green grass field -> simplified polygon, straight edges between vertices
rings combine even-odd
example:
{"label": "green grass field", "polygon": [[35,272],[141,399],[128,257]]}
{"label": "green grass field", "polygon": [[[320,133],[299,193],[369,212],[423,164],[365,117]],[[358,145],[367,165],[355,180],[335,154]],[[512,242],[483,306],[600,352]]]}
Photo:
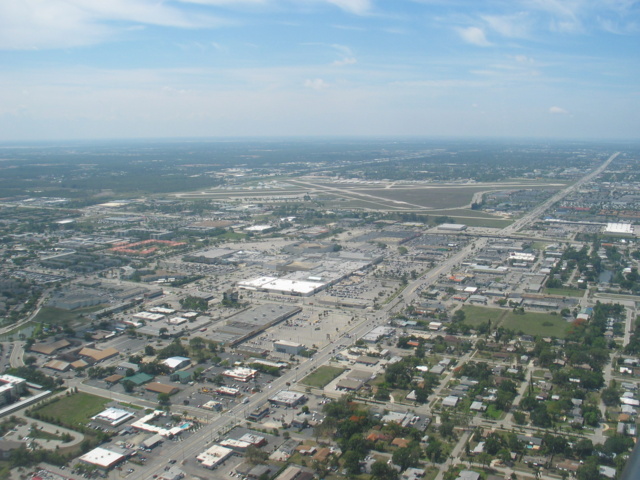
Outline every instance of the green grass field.
{"label": "green grass field", "polygon": [[334,379],[340,375],[344,370],[344,369],[337,367],[325,366],[321,366],[302,380],[301,383],[309,386],[319,388],[323,388]]}
{"label": "green grass field", "polygon": [[526,334],[537,336],[547,336],[559,338],[564,338],[570,325],[561,316],[542,313],[525,312],[524,314],[516,314],[509,310],[503,319],[502,326],[517,332],[521,331]]}
{"label": "green grass field", "polygon": [[96,396],[81,392],[73,395],[59,397],[56,401],[37,410],[40,415],[57,419],[58,421],[67,425],[75,425],[79,424],[86,425],[91,417],[104,410],[106,404],[111,403],[110,399]]}
{"label": "green grass field", "polygon": [[497,324],[503,317],[506,314],[507,310],[467,305],[461,307],[465,314],[465,318],[464,323],[473,328],[485,323],[490,320],[495,327]]}
{"label": "green grass field", "polygon": [[472,327],[476,327],[491,320],[493,328],[500,326],[514,331],[536,336],[549,336],[559,338],[564,338],[570,325],[559,315],[553,315],[546,313],[526,312],[523,314],[517,314],[509,309],[499,309],[474,306],[464,306],[465,318],[464,323]]}

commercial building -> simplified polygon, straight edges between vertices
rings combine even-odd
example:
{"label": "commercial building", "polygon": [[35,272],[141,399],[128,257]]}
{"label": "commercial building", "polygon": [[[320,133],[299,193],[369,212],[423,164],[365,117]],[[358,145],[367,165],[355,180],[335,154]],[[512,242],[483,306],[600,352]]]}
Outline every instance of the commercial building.
{"label": "commercial building", "polygon": [[222,375],[237,381],[246,382],[250,380],[254,379],[258,372],[254,369],[243,367],[238,367],[231,370],[226,370],[222,372]]}
{"label": "commercial building", "polygon": [[306,396],[304,394],[292,391],[284,390],[277,393],[268,399],[271,404],[290,407],[293,407],[303,403],[307,400]]}
{"label": "commercial building", "polygon": [[66,339],[62,339],[55,342],[49,343],[38,343],[34,344],[30,347],[30,351],[46,355],[51,355],[55,354],[59,350],[67,347],[72,344]]}
{"label": "commercial building", "polygon": [[262,332],[270,327],[279,323],[289,318],[303,310],[299,306],[283,305],[260,305],[239,313],[230,318],[226,324],[215,328],[214,333],[218,341],[225,343],[231,346],[235,346]]}
{"label": "commercial building", "polygon": [[235,453],[232,449],[224,447],[220,445],[213,445],[213,446],[198,455],[197,455],[196,459],[200,462],[203,467],[211,469],[215,469],[219,465]]}
{"label": "commercial building", "polygon": [[94,466],[102,470],[109,470],[125,459],[124,455],[111,451],[104,448],[98,447],[79,457],[80,461],[86,464]]}
{"label": "commercial building", "polygon": [[165,359],[162,363],[168,367],[172,371],[178,370],[186,367],[191,364],[190,358],[180,356],[176,356]]}
{"label": "commercial building", "polygon": [[116,408],[108,408],[93,417],[92,416],[92,420],[98,421],[109,425],[115,427],[124,423],[135,416],[133,414],[125,410]]}
{"label": "commercial building", "polygon": [[113,357],[119,354],[118,350],[114,348],[110,347],[104,350],[98,350],[93,348],[85,347],[77,355],[90,363],[98,363],[105,360]]}
{"label": "commercial building", "polygon": [[172,395],[178,392],[179,388],[171,385],[167,385],[157,382],[152,382],[145,386],[146,390],[154,393]]}
{"label": "commercial building", "polygon": [[277,352],[283,353],[291,355],[296,355],[305,349],[304,345],[294,342],[286,340],[279,340],[274,342],[274,350]]}

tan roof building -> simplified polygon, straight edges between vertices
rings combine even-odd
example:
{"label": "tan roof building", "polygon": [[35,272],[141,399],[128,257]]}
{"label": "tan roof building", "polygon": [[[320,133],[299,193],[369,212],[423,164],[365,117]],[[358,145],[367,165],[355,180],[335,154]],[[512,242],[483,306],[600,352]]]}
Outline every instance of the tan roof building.
{"label": "tan roof building", "polygon": [[52,360],[43,365],[45,368],[49,368],[57,371],[66,372],[72,366],[67,362],[59,360]]}
{"label": "tan roof building", "polygon": [[38,343],[34,344],[30,347],[30,351],[47,355],[52,355],[57,351],[72,344],[66,339],[62,339],[55,342],[49,343]]}
{"label": "tan roof building", "polygon": [[179,391],[177,387],[170,385],[163,384],[158,382],[152,382],[146,385],[145,384],[145,389],[152,392],[161,393],[165,393],[171,395]]}
{"label": "tan roof building", "polygon": [[85,347],[77,354],[81,357],[84,357],[96,363],[114,357],[120,353],[114,348],[110,347],[104,350],[99,350],[87,347]]}
{"label": "tan roof building", "polygon": [[125,377],[122,375],[115,374],[104,378],[104,380],[105,382],[114,384],[118,382]]}
{"label": "tan roof building", "polygon": [[82,360],[78,360],[76,361],[75,361],[70,364],[73,369],[77,369],[86,367],[89,365],[86,361]]}

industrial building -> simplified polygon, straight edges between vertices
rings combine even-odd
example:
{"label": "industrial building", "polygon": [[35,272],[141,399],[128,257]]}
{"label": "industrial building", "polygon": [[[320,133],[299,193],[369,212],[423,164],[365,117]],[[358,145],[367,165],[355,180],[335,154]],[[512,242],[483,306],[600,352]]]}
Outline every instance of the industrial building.
{"label": "industrial building", "polygon": [[270,327],[279,323],[289,318],[303,310],[299,306],[285,305],[260,305],[239,313],[228,320],[226,324],[215,328],[214,333],[216,340],[231,346],[235,346],[262,332]]}
{"label": "industrial building", "polygon": [[277,352],[283,353],[291,355],[296,355],[305,349],[304,345],[294,342],[286,340],[279,340],[274,342],[274,350]]}

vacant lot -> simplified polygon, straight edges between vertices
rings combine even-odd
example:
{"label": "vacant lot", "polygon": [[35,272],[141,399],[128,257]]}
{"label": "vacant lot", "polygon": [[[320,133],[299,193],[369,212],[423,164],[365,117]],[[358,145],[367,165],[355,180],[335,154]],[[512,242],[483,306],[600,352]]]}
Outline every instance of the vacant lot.
{"label": "vacant lot", "polygon": [[474,306],[464,306],[465,318],[464,323],[472,327],[476,327],[491,320],[492,328],[499,326],[518,332],[536,336],[547,336],[559,338],[564,338],[570,325],[560,316],[546,313],[526,312],[523,314],[517,314],[509,309],[499,309]]}
{"label": "vacant lot", "polygon": [[537,313],[527,312],[523,314],[516,314],[511,311],[507,311],[502,323],[502,327],[526,334],[537,336],[546,336],[560,338],[564,338],[570,325],[561,316],[542,313]]}
{"label": "vacant lot", "polygon": [[71,395],[59,397],[56,401],[37,410],[42,418],[51,418],[60,423],[71,426],[80,424],[85,425],[89,422],[90,418],[103,410],[110,401],[109,399],[84,393],[79,393]]}
{"label": "vacant lot", "polygon": [[321,366],[302,380],[301,383],[310,386],[318,388],[323,388],[334,379],[340,375],[344,370],[344,369],[337,367],[325,366]]}
{"label": "vacant lot", "polygon": [[490,320],[493,326],[496,326],[501,320],[507,312],[507,310],[474,306],[465,306],[461,308],[465,314],[465,318],[464,323],[472,327],[476,327]]}
{"label": "vacant lot", "polygon": [[57,325],[70,323],[78,321],[85,314],[99,310],[102,306],[96,306],[92,307],[84,308],[73,310],[74,311],[50,307],[42,307],[36,316],[32,321],[36,323],[55,324]]}

